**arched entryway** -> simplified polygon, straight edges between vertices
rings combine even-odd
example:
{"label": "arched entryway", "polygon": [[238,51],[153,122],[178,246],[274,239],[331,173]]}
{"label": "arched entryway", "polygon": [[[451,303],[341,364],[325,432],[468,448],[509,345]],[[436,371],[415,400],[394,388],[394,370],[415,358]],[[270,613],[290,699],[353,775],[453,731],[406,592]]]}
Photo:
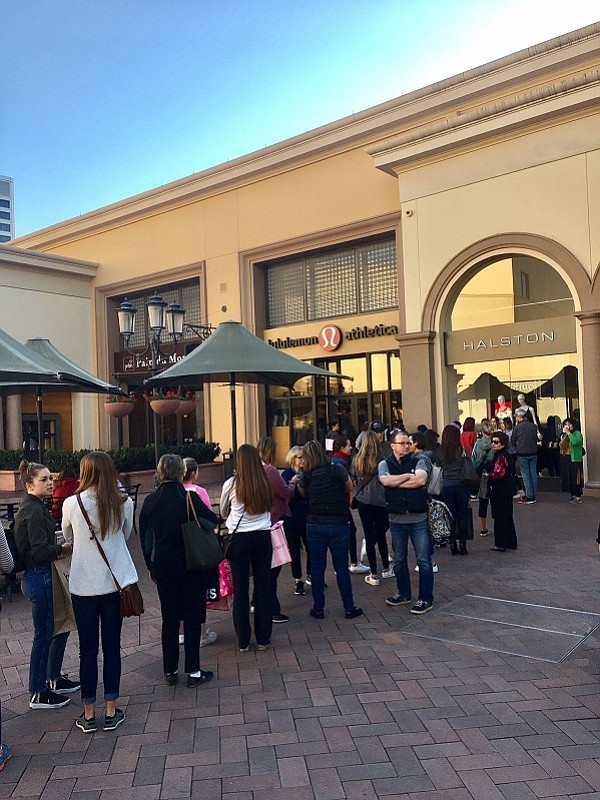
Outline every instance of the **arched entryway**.
{"label": "arched entryway", "polygon": [[[572,384],[573,370],[567,370],[563,377],[570,385],[564,387],[564,394],[571,399],[565,403],[565,411],[573,411],[578,405],[587,449],[586,468],[588,487],[600,487],[600,433],[595,422],[600,416],[600,363],[597,355],[600,350],[600,301],[593,296],[590,275],[571,252],[555,241],[530,234],[514,233],[499,235],[474,243],[451,259],[438,274],[429,291],[423,306],[421,333],[406,334],[407,344],[420,353],[420,369],[423,370],[423,357],[427,358],[431,379],[431,414],[438,424],[447,421],[452,404],[457,408],[458,382],[454,391],[447,375],[448,366],[464,363],[454,357],[446,358],[446,335],[461,323],[452,324],[451,317],[456,301],[471,279],[486,267],[500,262],[502,258],[516,259],[511,265],[511,286],[508,292],[514,296],[515,281],[518,292],[527,291],[526,277],[521,285],[520,266],[542,271],[551,269],[551,287],[569,290],[562,296],[560,291],[553,292],[556,303],[549,305],[549,286],[538,307],[543,315],[522,322],[532,323],[549,318],[556,324],[574,317],[575,349],[547,354],[557,356],[568,362],[560,366],[577,368],[578,398],[574,396]],[[557,333],[544,332],[543,343],[541,333],[532,329],[529,346],[552,346],[557,351]],[[508,377],[516,382],[526,363],[509,365]],[[537,286],[532,286],[530,273],[529,294],[539,291]],[[525,312],[520,308],[511,325]],[[503,343],[504,354],[509,355],[509,344]],[[471,339],[459,346],[470,348]],[[543,364],[550,369],[552,362],[548,360]],[[552,317],[552,308],[561,312]],[[553,379],[558,370],[547,377]],[[477,338],[474,348],[482,340]]]}
{"label": "arched entryway", "polygon": [[513,421],[516,409],[521,405],[530,408],[542,436],[538,452],[538,468],[542,474],[557,478],[560,474],[559,443],[563,419],[568,416],[580,419],[580,409],[575,304],[569,287],[560,274],[545,261],[527,254],[506,253],[486,259],[470,268],[455,282],[442,309],[440,319],[444,342],[444,365],[448,419],[472,417],[478,420],[495,416]]}

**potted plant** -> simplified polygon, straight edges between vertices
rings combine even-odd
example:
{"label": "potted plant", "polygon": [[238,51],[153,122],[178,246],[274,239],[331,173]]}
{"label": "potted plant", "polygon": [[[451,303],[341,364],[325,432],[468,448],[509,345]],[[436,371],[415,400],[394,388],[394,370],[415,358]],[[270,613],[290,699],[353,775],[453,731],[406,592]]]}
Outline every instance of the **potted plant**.
{"label": "potted plant", "polygon": [[185,389],[182,387],[179,392],[180,403],[176,413],[179,415],[187,415],[194,412],[197,400],[195,392],[191,390]]}
{"label": "potted plant", "polygon": [[148,401],[153,411],[157,414],[165,416],[176,413],[180,405],[179,392],[173,389],[160,387],[152,390],[148,393],[144,394],[144,398]]}
{"label": "potted plant", "polygon": [[125,396],[115,395],[108,395],[104,402],[104,407],[109,416],[120,418],[124,417],[131,413],[137,397],[133,394]]}

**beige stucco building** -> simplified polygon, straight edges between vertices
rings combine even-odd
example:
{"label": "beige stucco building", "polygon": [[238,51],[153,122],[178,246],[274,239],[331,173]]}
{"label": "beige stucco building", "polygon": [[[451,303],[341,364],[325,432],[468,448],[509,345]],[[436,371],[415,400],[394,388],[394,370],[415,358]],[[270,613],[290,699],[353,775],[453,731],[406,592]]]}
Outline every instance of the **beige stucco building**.
{"label": "beige stucco building", "polygon": [[[452,418],[493,414],[501,394],[515,407],[522,393],[546,431],[567,415],[580,416],[586,441],[588,483],[600,485],[600,375],[600,291],[596,279],[600,258],[600,22],[472,70],[246,156],[24,237],[15,246],[94,265],[91,286],[95,313],[89,326],[74,315],[71,329],[93,338],[95,366],[104,379],[116,372],[128,387],[140,386],[148,370],[143,358],[127,360],[118,333],[115,310],[126,296],[142,308],[154,290],[188,308],[188,320],[216,325],[228,319],[240,319],[250,330],[291,354],[356,378],[323,385],[301,382],[293,393],[246,386],[238,389],[240,439],[255,441],[266,429],[278,438],[281,454],[289,445],[323,433],[338,418],[356,428],[369,419],[441,426]],[[196,419],[185,422],[184,436],[204,435],[228,448],[230,441],[227,388],[207,384]],[[98,408],[86,422],[104,447],[122,438],[135,444],[152,434],[140,407],[120,431]],[[197,342],[192,334],[179,345],[176,358]],[[142,351],[146,336],[139,330],[132,344]],[[165,438],[175,433],[165,420]]]}

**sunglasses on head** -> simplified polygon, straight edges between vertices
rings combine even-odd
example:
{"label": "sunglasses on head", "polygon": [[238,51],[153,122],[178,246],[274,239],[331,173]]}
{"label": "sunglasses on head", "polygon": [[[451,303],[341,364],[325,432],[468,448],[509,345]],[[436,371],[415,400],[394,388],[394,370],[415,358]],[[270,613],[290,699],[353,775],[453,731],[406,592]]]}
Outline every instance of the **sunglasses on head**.
{"label": "sunglasses on head", "polygon": [[499,439],[492,439],[492,443],[495,444],[499,444],[501,443]]}

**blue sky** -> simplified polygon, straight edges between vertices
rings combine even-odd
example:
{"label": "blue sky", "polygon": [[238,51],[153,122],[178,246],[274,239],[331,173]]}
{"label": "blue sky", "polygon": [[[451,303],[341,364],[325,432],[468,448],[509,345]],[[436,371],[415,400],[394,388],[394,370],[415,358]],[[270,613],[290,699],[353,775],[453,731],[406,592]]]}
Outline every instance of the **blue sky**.
{"label": "blue sky", "polygon": [[175,0],[4,0],[0,33],[0,173],[15,178],[16,235],[22,235],[256,150],[528,46],[599,20],[599,0],[501,0]]}

